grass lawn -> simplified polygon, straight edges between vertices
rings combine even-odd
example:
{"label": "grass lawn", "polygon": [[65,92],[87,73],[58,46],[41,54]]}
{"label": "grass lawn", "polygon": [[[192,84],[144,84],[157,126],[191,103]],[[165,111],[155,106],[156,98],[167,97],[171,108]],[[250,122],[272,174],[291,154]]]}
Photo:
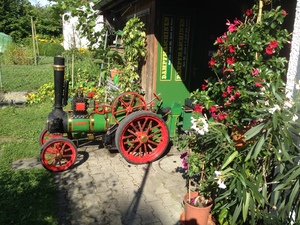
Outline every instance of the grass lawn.
{"label": "grass lawn", "polygon": [[[55,186],[53,174],[43,168],[39,169],[35,168],[23,170],[12,170],[12,162],[19,159],[28,158],[39,158],[40,148],[38,141],[39,134],[45,125],[48,113],[52,110],[53,102],[45,102],[37,105],[28,105],[21,107],[4,107],[0,108],[0,209],[0,224],[6,225],[10,224],[19,225],[54,225],[58,224],[56,216],[57,210],[56,199],[57,201],[57,187]],[[2,76],[3,91],[31,91],[36,89],[45,83],[53,81],[53,70],[52,65],[53,57],[51,62],[35,66],[1,66]]]}
{"label": "grass lawn", "polygon": [[[0,69],[1,81],[0,85],[1,91],[7,92],[12,91],[31,91],[36,90],[42,85],[53,81],[53,69],[52,65],[54,60],[53,57],[43,57],[39,64],[37,66],[33,65],[1,65]],[[1,83],[3,84],[1,88]]]}

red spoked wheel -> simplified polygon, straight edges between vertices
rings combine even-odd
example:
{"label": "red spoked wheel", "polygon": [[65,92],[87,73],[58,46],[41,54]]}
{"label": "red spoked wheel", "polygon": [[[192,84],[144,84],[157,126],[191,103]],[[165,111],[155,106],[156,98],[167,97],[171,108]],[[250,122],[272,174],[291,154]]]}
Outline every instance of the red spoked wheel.
{"label": "red spoked wheel", "polygon": [[73,142],[66,138],[61,137],[63,138],[54,138],[48,141],[42,146],[40,154],[40,159],[43,166],[45,168],[50,171],[57,172],[63,171],[68,169],[69,168],[75,163],[77,156],[77,149]]}
{"label": "red spoked wheel", "polygon": [[139,111],[131,114],[123,120],[120,123],[116,132],[115,140],[117,148],[122,155],[129,163],[136,164],[142,164],[152,162],[156,160],[162,156],[167,148],[169,143],[169,131],[167,126],[164,120],[160,118],[157,114],[147,111]]}
{"label": "red spoked wheel", "polygon": [[122,120],[131,113],[137,111],[142,110],[146,110],[147,108],[147,104],[143,96],[135,92],[125,92],[117,97],[114,101],[112,105],[112,116],[116,122],[118,124],[119,124],[121,120]]}
{"label": "red spoked wheel", "polygon": [[59,133],[50,133],[47,128],[44,128],[40,133],[39,138],[39,142],[40,146],[41,146],[51,139],[53,138],[66,137],[70,139],[72,139],[72,134],[70,133],[65,134]]}

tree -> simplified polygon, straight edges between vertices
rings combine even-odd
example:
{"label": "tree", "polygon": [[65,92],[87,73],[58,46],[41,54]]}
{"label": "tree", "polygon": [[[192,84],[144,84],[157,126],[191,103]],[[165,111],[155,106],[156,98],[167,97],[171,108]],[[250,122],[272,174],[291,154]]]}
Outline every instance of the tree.
{"label": "tree", "polygon": [[28,0],[0,0],[0,30],[5,33],[9,35],[17,42],[21,40],[23,38],[28,36],[31,32],[31,27],[30,16],[28,16],[34,7],[30,4]]}

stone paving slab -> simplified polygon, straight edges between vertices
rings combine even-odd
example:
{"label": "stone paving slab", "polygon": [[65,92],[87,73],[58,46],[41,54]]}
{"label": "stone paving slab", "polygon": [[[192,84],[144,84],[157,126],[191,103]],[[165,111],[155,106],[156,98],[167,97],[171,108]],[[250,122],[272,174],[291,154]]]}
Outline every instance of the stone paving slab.
{"label": "stone paving slab", "polygon": [[185,180],[182,175],[180,157],[180,153],[171,150],[170,153],[159,160],[150,164],[140,165],[129,164],[119,153],[111,153],[105,149],[98,149],[96,145],[79,149],[79,154],[83,153],[88,154],[88,158],[85,162],[74,167],[73,169],[56,174],[56,181],[62,193],[58,202],[60,208],[60,212],[59,216],[61,225],[111,225],[144,225],[148,224],[155,225],[180,225],[180,216],[183,211],[183,206],[182,202],[183,196],[186,191]]}
{"label": "stone paving slab", "polygon": [[[57,202],[59,206],[59,225],[147,225],[180,225],[180,216],[183,211],[183,196],[186,192],[186,181],[183,176],[183,170],[180,158],[180,152],[172,147],[169,153],[159,160],[150,164],[136,165],[128,163],[119,153],[112,153],[104,148],[99,149],[98,145],[92,145],[78,148],[78,157],[76,162],[74,168],[60,173],[55,173],[56,181],[60,191]],[[16,161],[12,164],[12,169],[43,168],[39,159],[23,159]]]}

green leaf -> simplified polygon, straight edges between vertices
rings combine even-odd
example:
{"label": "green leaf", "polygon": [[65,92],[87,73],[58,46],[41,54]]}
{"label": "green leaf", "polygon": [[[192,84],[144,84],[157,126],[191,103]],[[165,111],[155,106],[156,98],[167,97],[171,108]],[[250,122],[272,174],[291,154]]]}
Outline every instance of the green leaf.
{"label": "green leaf", "polygon": [[232,220],[232,224],[235,224],[241,212],[242,204],[242,202],[240,202],[240,204],[236,206],[233,216]]}
{"label": "green leaf", "polygon": [[286,205],[287,209],[286,207],[286,212],[290,212],[292,211],[292,207],[293,205],[296,201],[299,203],[299,200],[297,201],[299,193],[298,194],[299,190],[299,180],[295,183],[294,187],[291,192],[288,199],[289,200]]}
{"label": "green leaf", "polygon": [[234,151],[228,158],[224,164],[223,164],[221,168],[222,170],[235,159],[238,155],[239,154],[238,151]]}
{"label": "green leaf", "polygon": [[288,183],[295,179],[297,176],[299,180],[300,172],[300,167],[295,171],[291,174],[291,176],[284,182],[287,183]]}
{"label": "green leaf", "polygon": [[248,192],[246,192],[245,200],[243,206],[242,212],[243,216],[243,220],[246,221],[249,207],[250,195],[250,193]]}
{"label": "green leaf", "polygon": [[257,124],[259,125],[255,126],[246,132],[244,135],[246,141],[249,140],[261,132],[264,127],[265,124],[264,123],[260,123],[262,124]]}
{"label": "green leaf", "polygon": [[254,156],[252,156],[255,160],[262,149],[262,147],[265,142],[265,135],[262,135],[258,142],[256,143],[253,155]]}

